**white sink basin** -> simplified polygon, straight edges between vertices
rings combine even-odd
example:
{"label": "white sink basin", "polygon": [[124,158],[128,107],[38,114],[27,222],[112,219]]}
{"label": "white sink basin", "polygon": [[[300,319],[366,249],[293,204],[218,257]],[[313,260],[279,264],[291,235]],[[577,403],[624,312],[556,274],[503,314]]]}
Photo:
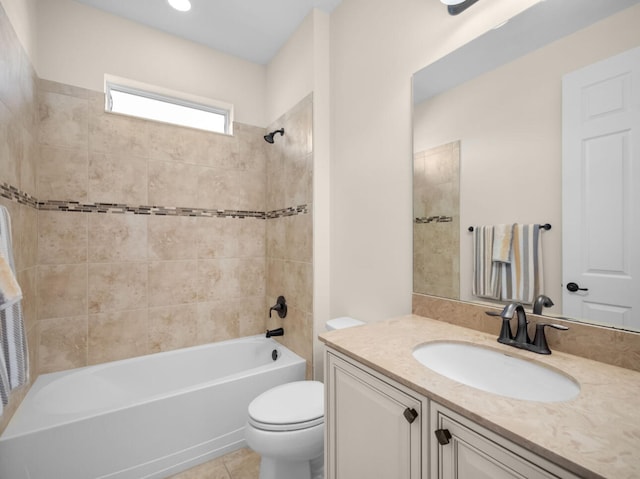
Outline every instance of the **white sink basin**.
{"label": "white sink basin", "polygon": [[578,396],[580,388],[575,380],[563,374],[539,364],[510,356],[502,352],[468,343],[448,342],[429,342],[416,347],[413,352],[413,356],[426,367],[446,377],[475,388],[492,393],[516,399],[544,402],[557,402],[570,400]]}

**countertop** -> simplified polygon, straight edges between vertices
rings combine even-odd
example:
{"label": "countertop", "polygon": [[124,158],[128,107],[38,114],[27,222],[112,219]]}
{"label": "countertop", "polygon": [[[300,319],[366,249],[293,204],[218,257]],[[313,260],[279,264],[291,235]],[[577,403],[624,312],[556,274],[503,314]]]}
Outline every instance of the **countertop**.
{"label": "countertop", "polygon": [[[588,478],[640,479],[640,373],[556,351],[549,355],[540,355],[501,344],[496,341],[498,329],[495,336],[416,315],[408,315],[357,327],[327,332],[320,335],[320,340],[330,347],[351,357],[394,380],[549,460],[581,477]],[[450,340],[469,342],[503,351],[507,354],[537,362],[556,369],[572,377],[580,384],[581,390],[577,398],[568,402],[545,403],[512,399],[479,390],[446,378],[421,365],[412,355],[413,349],[424,342]]]}

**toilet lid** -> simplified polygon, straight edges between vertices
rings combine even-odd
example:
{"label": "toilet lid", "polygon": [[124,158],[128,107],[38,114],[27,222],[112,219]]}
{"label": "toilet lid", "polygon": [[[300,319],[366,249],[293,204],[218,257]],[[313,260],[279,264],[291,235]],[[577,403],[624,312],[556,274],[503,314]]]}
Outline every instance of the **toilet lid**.
{"label": "toilet lid", "polygon": [[324,388],[322,383],[317,381],[298,381],[277,386],[261,394],[250,403],[248,410],[249,422],[259,428],[273,430],[289,430],[307,428],[323,422],[324,418]]}

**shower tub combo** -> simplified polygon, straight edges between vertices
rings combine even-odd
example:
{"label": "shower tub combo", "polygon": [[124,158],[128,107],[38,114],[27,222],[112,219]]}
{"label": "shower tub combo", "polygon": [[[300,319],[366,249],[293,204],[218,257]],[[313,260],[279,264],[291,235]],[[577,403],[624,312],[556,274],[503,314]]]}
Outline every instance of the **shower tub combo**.
{"label": "shower tub combo", "polygon": [[277,385],[305,378],[305,360],[272,339],[254,336],[145,356],[67,371],[42,375],[36,381],[0,438],[0,477],[15,479],[124,479],[163,478],[244,446],[244,430],[248,405],[256,396]]}

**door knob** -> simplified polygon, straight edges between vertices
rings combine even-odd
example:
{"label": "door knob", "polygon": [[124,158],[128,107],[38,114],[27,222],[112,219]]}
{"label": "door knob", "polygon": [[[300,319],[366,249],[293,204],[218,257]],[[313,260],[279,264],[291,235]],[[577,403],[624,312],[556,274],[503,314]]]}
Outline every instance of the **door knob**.
{"label": "door knob", "polygon": [[574,282],[569,282],[566,286],[567,290],[571,292],[584,291],[588,291],[588,288],[580,288],[578,284]]}

